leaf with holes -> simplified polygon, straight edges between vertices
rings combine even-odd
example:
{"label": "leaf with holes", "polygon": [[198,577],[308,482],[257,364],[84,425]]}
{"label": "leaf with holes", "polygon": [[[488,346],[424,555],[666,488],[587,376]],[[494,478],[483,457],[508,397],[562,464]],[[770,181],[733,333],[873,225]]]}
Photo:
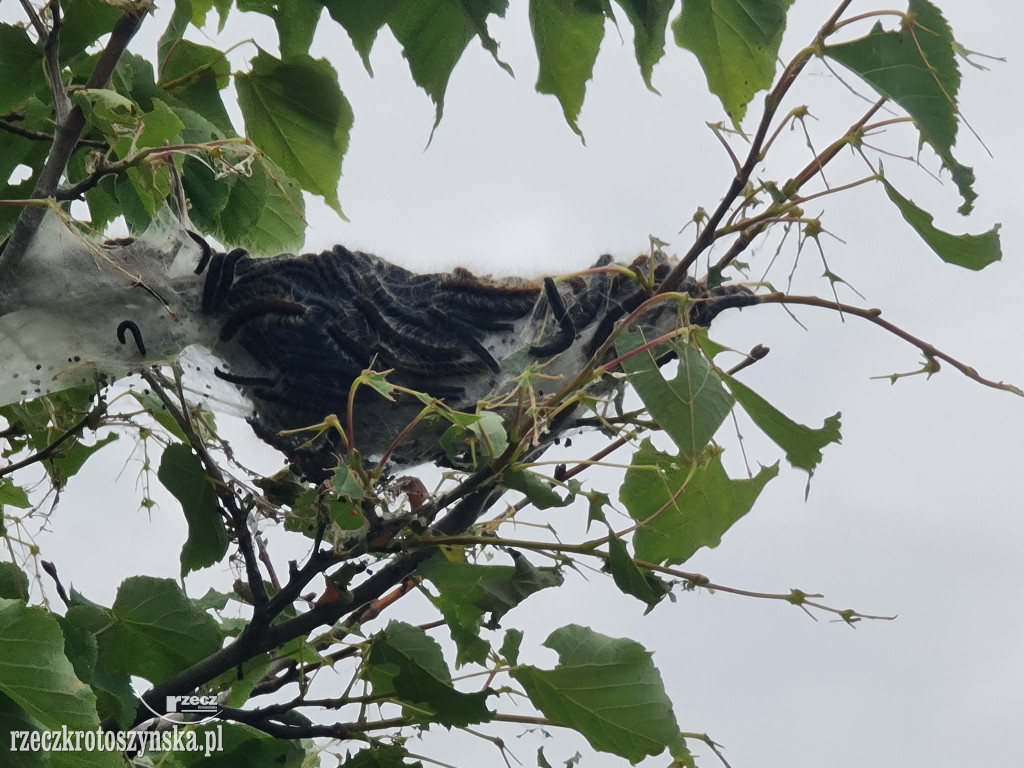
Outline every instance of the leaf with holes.
{"label": "leaf with holes", "polygon": [[692,458],[673,456],[656,450],[650,440],[645,439],[633,459],[620,490],[620,500],[638,525],[633,541],[636,559],[652,563],[681,564],[702,547],[716,548],[726,531],[749,511],[766,483],[778,474],[778,464],[763,468],[751,479],[735,480],[728,477],[717,454]]}
{"label": "leaf with holes", "polygon": [[719,98],[735,127],[739,128],[749,103],[757,92],[769,88],[774,80],[779,48],[786,25],[786,17],[793,0],[686,0],[678,17],[671,23],[677,45],[693,52],[697,56],[708,83],[709,90]]}
{"label": "leaf with holes", "polygon": [[[685,455],[695,455],[703,450],[728,415],[734,401],[723,385],[721,378],[695,345],[675,341],[670,344],[662,345],[655,350],[647,349],[623,360],[622,367],[653,418],[669,435]],[[641,331],[632,331],[623,334],[616,344],[617,353],[624,355],[643,346],[646,342]],[[679,359],[677,374],[671,381],[665,379],[655,357],[666,353],[669,348],[674,349]]]}
{"label": "leaf with holes", "polygon": [[927,0],[911,0],[899,31],[886,31],[878,22],[865,37],[850,42],[825,47],[823,53],[857,74],[881,95],[898,103],[914,120],[923,140],[933,148],[951,174],[964,202],[959,211],[964,214],[970,213],[977,195],[973,189],[975,178],[972,170],[956,161],[952,154],[958,130],[958,94],[961,78],[956,59],[956,44],[947,21],[937,7]]}

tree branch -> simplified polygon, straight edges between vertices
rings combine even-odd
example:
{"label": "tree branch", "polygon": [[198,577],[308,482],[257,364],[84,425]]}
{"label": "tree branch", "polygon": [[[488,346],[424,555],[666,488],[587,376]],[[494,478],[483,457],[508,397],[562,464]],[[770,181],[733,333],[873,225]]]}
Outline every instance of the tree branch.
{"label": "tree branch", "polygon": [[814,296],[801,296],[777,292],[758,297],[759,303],[766,304],[774,303],[786,305],[795,304],[829,309],[865,319],[918,348],[927,358],[945,361],[969,378],[985,386],[1013,393],[1024,397],[1024,391],[1013,385],[994,381],[981,376],[976,369],[943,352],[931,344],[913,335],[894,324],[882,319],[880,308],[864,308]]}
{"label": "tree branch", "polygon": [[[50,198],[55,194],[68,163],[77,145],[86,124],[85,115],[81,108],[76,106],[68,114],[63,124],[58,124],[50,154],[40,173],[31,197],[35,199]],[[119,60],[152,6],[150,0],[139,0],[138,4],[119,19],[113,29],[107,45],[100,57],[85,87],[90,89],[106,87]],[[0,283],[10,282],[45,214],[46,208],[38,207],[26,207],[22,212],[6,245],[0,255]]]}
{"label": "tree branch", "polygon": [[[4,118],[0,118],[0,130],[35,141],[42,141],[51,143],[55,140],[55,136],[44,132],[31,130],[18,125],[16,121],[23,118],[19,115],[9,115]],[[105,150],[109,148],[108,143],[102,140],[90,139],[79,139],[75,149],[85,146]]]}

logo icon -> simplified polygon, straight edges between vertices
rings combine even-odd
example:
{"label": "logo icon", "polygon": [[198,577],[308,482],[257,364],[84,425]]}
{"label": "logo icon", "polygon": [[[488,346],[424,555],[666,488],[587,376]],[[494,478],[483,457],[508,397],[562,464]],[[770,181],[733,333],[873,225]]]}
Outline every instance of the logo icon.
{"label": "logo icon", "polygon": [[195,694],[166,696],[163,713],[159,712],[151,707],[144,697],[135,692],[139,699],[148,710],[156,717],[171,723],[179,724],[184,720],[197,725],[203,724],[217,718],[220,711],[216,695],[199,693]]}

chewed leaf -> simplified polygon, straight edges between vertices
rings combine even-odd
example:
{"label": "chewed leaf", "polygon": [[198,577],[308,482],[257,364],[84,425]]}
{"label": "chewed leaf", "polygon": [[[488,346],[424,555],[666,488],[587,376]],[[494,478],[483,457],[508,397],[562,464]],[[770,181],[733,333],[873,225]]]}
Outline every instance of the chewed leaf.
{"label": "chewed leaf", "polygon": [[850,42],[825,47],[823,53],[857,74],[883,96],[897,102],[914,120],[924,141],[930,145],[950,172],[964,202],[960,209],[963,214],[969,213],[977,196],[973,189],[974,175],[971,169],[958,163],[952,155],[958,128],[958,109],[957,98],[961,77],[956,60],[956,46],[951,29],[939,10],[928,0],[911,0],[900,31],[885,31],[878,22],[865,37]]}
{"label": "chewed leaf", "polygon": [[647,613],[669,593],[669,587],[652,573],[638,568],[628,551],[626,543],[613,535],[608,542],[609,555],[608,567],[612,574],[614,582],[623,593],[631,595],[647,604]]}
{"label": "chewed leaf", "polygon": [[786,23],[786,16],[793,0],[688,0],[683,3],[682,12],[671,24],[677,45],[693,52],[697,57],[704,72],[710,91],[720,99],[733,124],[738,128],[745,114],[747,106],[757,92],[769,88],[774,78],[778,53]]}
{"label": "chewed leaf", "polygon": [[386,628],[375,636],[368,655],[365,674],[372,684],[376,693],[396,699],[407,707],[406,712],[409,717],[415,719],[426,714],[430,720],[449,726],[464,726],[491,720],[491,715],[486,706],[487,691],[464,693],[454,688],[440,645],[417,627],[398,621],[391,621]]}
{"label": "chewed leaf", "polygon": [[953,235],[938,229],[933,224],[933,216],[917,206],[910,200],[904,197],[888,182],[883,180],[887,196],[899,209],[904,218],[918,233],[925,242],[943,261],[973,270],[979,270],[1002,258],[999,234],[1000,224],[995,225],[991,230],[979,235]]}
{"label": "chewed leaf", "polygon": [[837,443],[841,440],[839,412],[827,418],[821,428],[815,429],[800,424],[792,420],[755,392],[734,378],[728,376],[725,381],[738,402],[762,431],[786,452],[786,459],[794,466],[812,473],[822,459],[821,449],[830,443]]}
{"label": "chewed leaf", "polygon": [[636,559],[648,562],[672,564],[684,563],[701,547],[716,547],[727,530],[750,510],[765,484],[778,474],[778,464],[763,468],[751,479],[737,481],[727,476],[719,455],[690,460],[658,451],[646,438],[633,458],[620,492],[620,500],[638,525],[633,541]]}
{"label": "chewed leaf", "polygon": [[[670,436],[685,455],[696,455],[707,445],[728,414],[733,404],[733,398],[724,388],[720,377],[696,346],[676,341],[672,345],[679,359],[678,372],[672,380],[665,379],[656,361],[653,350],[646,350],[623,360],[622,367],[653,418]],[[622,334],[615,347],[623,355],[644,345],[644,337],[639,331]],[[662,353],[668,347],[659,347]]]}

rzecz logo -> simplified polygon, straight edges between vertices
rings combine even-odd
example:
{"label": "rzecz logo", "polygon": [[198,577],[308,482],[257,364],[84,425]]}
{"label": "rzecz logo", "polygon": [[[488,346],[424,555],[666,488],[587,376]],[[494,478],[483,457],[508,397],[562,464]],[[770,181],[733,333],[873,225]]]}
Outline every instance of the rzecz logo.
{"label": "rzecz logo", "polygon": [[201,724],[216,718],[220,711],[217,702],[217,697],[211,694],[170,695],[165,698],[164,714],[158,712],[147,703],[144,697],[139,697],[142,702],[152,714],[159,718],[170,722],[179,723],[184,719],[195,724]]}

